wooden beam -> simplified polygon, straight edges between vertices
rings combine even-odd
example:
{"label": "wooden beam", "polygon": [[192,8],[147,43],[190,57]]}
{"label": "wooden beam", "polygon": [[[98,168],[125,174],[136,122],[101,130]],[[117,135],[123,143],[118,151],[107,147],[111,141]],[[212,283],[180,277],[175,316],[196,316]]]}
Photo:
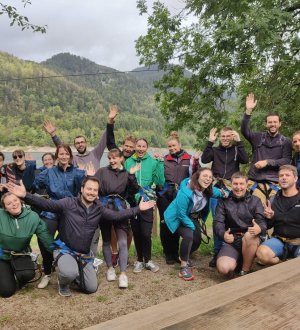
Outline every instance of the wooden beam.
{"label": "wooden beam", "polygon": [[300,257],[292,260],[222,283],[148,308],[87,328],[91,330],[110,329],[138,329],[149,330],[166,328],[173,329],[216,329],[220,328],[237,329],[243,327],[249,329],[266,328],[278,329],[285,326],[289,329],[299,329],[300,325],[300,283],[299,279],[300,271]]}

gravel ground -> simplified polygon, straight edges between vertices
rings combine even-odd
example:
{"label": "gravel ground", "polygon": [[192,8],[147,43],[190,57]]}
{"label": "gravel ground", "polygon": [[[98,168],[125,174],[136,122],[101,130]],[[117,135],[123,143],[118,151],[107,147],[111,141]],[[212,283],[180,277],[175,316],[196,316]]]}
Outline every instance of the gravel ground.
{"label": "gravel ground", "polygon": [[139,274],[132,274],[132,268],[133,258],[130,259],[131,264],[128,269],[129,289],[119,289],[116,282],[107,282],[105,278],[106,267],[102,266],[98,275],[100,284],[97,292],[90,295],[82,294],[72,287],[72,296],[68,298],[60,297],[57,292],[57,280],[56,275],[52,276],[51,283],[47,289],[36,289],[36,283],[30,284],[12,297],[6,299],[0,298],[0,329],[44,329],[81,329],[138,310],[205,288],[219,283],[226,280],[216,272],[216,270],[208,267],[208,262],[211,257],[198,254],[194,257],[194,273],[196,277],[194,281],[184,281],[178,277],[179,266],[166,265],[162,258],[152,259],[160,265],[160,271],[154,274],[146,270]]}

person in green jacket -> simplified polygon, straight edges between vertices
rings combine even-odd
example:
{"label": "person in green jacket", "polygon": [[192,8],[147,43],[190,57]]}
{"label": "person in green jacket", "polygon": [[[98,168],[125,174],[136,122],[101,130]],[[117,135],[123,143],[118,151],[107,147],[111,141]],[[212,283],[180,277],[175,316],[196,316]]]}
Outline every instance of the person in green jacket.
{"label": "person in green jacket", "polygon": [[[139,164],[139,169],[135,174],[141,190],[134,196],[137,202],[143,197],[146,201],[153,192],[151,188],[154,185],[163,185],[165,180],[164,177],[164,164],[161,160],[152,158],[147,152],[148,148],[148,142],[144,139],[138,139],[136,143],[135,152],[131,157],[126,160],[125,167],[128,171],[133,167]],[[153,272],[157,272],[160,268],[151,261],[151,253],[152,243],[151,236],[153,224],[153,210],[149,210],[141,214],[139,214],[136,219],[131,219],[131,224],[135,246],[137,254],[137,260],[134,265],[133,273],[140,273],[145,268]]]}
{"label": "person in green jacket", "polygon": [[[0,297],[10,297],[16,292],[18,285],[21,287],[26,283],[33,279],[35,275],[34,264],[29,255],[15,257],[10,252],[21,253],[27,253],[31,251],[30,246],[30,240],[35,233],[48,251],[52,251],[51,245],[53,240],[47,229],[46,224],[39,218],[38,214],[28,208],[24,208],[19,197],[10,192],[6,192],[2,197],[1,202],[4,209],[0,209]],[[22,267],[19,263],[20,269],[15,266],[17,262],[22,262]]]}

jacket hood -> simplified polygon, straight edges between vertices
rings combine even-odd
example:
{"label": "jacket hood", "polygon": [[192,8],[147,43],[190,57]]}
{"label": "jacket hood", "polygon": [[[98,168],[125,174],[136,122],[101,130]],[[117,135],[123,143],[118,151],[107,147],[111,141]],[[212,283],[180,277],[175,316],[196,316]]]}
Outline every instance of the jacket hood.
{"label": "jacket hood", "polygon": [[191,199],[192,199],[193,191],[188,187],[188,183],[190,179],[191,178],[187,178],[183,180],[182,181],[180,184],[180,191],[185,194],[185,195]]}

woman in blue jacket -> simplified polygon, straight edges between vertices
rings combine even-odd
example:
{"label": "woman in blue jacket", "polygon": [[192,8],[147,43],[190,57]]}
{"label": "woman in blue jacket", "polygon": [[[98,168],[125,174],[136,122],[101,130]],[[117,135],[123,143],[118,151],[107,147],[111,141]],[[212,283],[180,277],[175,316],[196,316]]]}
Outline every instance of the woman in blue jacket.
{"label": "woman in blue jacket", "polygon": [[194,278],[193,274],[188,266],[188,262],[191,252],[195,251],[200,246],[201,240],[201,232],[199,220],[200,217],[204,221],[206,221],[209,211],[209,201],[210,197],[221,198],[222,194],[220,190],[212,187],[213,175],[211,170],[207,168],[201,168],[190,178],[184,179],[181,184],[177,196],[164,213],[164,219],[170,231],[177,234],[182,237],[179,254],[180,253],[181,266],[179,276],[180,277],[185,280],[193,280]]}
{"label": "woman in blue jacket", "polygon": [[[85,176],[85,171],[73,166],[72,162],[73,158],[71,148],[67,145],[63,144],[58,146],[54,156],[57,162],[56,166],[45,168],[40,174],[36,176],[33,185],[35,191],[45,190],[50,199],[55,200],[59,200],[63,198],[77,196],[80,191],[81,184]],[[53,257],[42,245],[39,245],[43,258],[44,276],[38,286],[41,289],[45,288],[49,283],[52,269]],[[58,228],[58,220],[56,214],[49,212],[42,212],[40,215],[46,224],[51,235],[54,236]]]}

